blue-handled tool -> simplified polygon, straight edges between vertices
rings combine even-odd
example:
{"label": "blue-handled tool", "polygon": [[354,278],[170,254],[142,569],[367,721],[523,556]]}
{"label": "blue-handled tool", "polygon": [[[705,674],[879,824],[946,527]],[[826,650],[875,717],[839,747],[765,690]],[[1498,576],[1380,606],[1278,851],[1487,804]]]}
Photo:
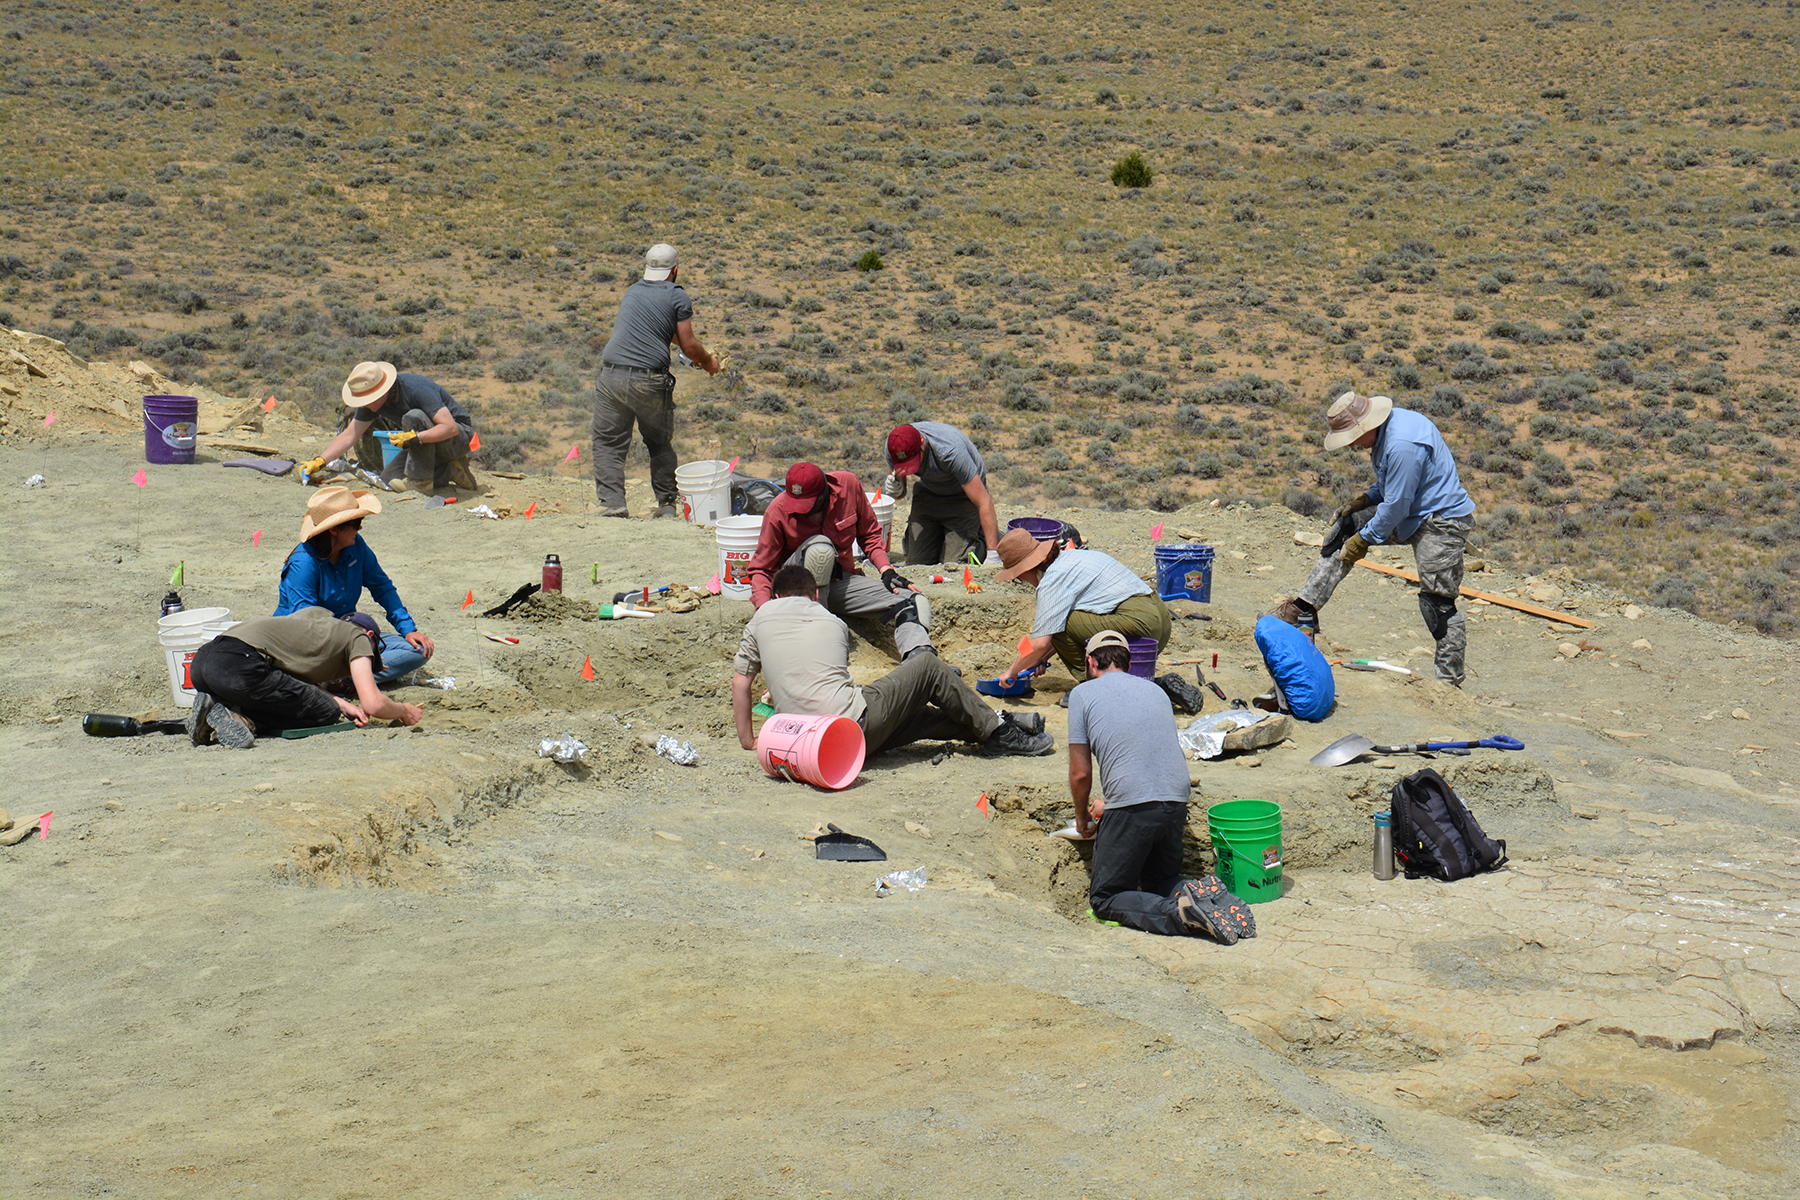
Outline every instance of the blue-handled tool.
{"label": "blue-handled tool", "polygon": [[1525,743],[1509,736],[1499,735],[1474,741],[1464,741],[1394,745],[1377,745],[1364,736],[1352,734],[1339,739],[1309,760],[1313,765],[1328,766],[1345,765],[1365,753],[1397,754],[1448,751],[1465,751],[1476,748],[1488,748],[1504,750],[1523,750]]}

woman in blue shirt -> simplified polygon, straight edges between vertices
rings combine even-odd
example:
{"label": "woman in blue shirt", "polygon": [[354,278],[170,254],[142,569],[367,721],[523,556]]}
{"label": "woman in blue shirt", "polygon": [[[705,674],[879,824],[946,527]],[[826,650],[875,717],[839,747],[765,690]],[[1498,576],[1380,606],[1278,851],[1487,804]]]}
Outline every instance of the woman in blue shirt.
{"label": "woman in blue shirt", "polygon": [[308,501],[299,542],[284,564],[275,616],[285,616],[311,606],[323,607],[339,618],[354,612],[365,588],[382,607],[397,633],[382,635],[380,656],[384,669],[374,677],[377,685],[387,685],[421,667],[434,653],[433,639],[421,632],[402,603],[393,584],[360,534],[363,518],[381,513],[381,503],[367,492],[332,486],[318,490]]}

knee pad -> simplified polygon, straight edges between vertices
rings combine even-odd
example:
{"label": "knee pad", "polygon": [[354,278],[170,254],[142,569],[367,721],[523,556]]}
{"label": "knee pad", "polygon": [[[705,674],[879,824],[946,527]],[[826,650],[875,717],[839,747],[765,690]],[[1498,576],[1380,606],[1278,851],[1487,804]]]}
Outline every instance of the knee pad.
{"label": "knee pad", "polygon": [[1455,599],[1424,592],[1419,593],[1419,604],[1424,623],[1435,640],[1442,640],[1446,634],[1449,621],[1457,612]]}
{"label": "knee pad", "polygon": [[923,593],[913,593],[910,599],[916,609],[918,622],[929,631],[931,624],[931,611],[929,599]]}
{"label": "knee pad", "polygon": [[918,609],[918,597],[915,595],[891,609],[889,613],[889,618],[897,628],[901,625],[909,622],[923,625]]}

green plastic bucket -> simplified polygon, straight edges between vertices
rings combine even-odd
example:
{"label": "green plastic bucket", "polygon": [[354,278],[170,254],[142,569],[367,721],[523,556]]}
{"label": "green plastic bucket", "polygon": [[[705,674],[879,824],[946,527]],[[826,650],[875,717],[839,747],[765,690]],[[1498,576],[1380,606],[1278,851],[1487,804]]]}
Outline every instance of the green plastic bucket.
{"label": "green plastic bucket", "polygon": [[1230,892],[1251,905],[1280,898],[1282,873],[1281,810],[1277,803],[1253,799],[1241,799],[1218,803],[1209,807],[1207,815],[1217,861],[1216,870],[1219,878]]}

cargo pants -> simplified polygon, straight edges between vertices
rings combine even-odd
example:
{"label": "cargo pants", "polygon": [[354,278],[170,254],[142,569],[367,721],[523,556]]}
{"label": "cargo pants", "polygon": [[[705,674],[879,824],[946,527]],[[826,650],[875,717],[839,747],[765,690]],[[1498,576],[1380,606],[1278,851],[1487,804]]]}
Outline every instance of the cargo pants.
{"label": "cargo pants", "polygon": [[[1473,523],[1472,515],[1450,518],[1428,516],[1405,543],[1413,547],[1420,581],[1419,606],[1425,625],[1435,640],[1434,669],[1437,679],[1460,687],[1465,677],[1466,632],[1464,615],[1456,607],[1464,571],[1464,551]],[[1298,597],[1320,610],[1353,568],[1335,555],[1320,558],[1310,573]],[[1353,515],[1360,530],[1374,514],[1371,508]]]}

